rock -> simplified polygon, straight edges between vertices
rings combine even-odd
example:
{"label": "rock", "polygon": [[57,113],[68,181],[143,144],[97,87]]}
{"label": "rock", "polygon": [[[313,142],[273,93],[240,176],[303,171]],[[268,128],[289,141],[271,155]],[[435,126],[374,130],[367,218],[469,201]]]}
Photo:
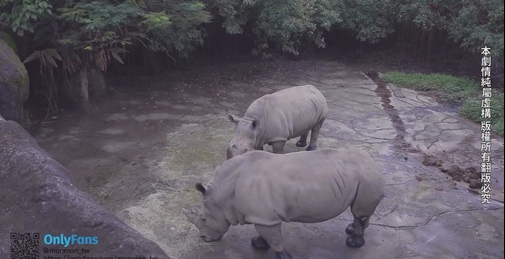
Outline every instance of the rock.
{"label": "rock", "polygon": [[[13,121],[6,121],[0,117],[0,183],[0,233],[4,233],[4,237],[0,238],[0,258],[8,258],[10,253],[10,241],[6,233],[39,233],[40,255],[44,248],[90,249],[90,253],[85,256],[127,256],[131,257],[140,256],[148,258],[169,258],[156,243],[147,239],[99,204],[71,183],[67,169],[50,157],[22,127]],[[74,234],[80,236],[96,236],[99,244],[93,245],[48,245],[44,244],[44,237],[48,234],[54,236],[62,235],[69,237]]]}
{"label": "rock", "polygon": [[96,69],[90,69],[88,72],[80,71],[69,77],[67,82],[64,85],[63,93],[66,98],[77,108],[88,113],[91,113],[93,109],[93,105],[97,99],[105,96],[106,92],[106,84],[104,76],[102,72]]}
{"label": "rock", "polygon": [[11,47],[16,55],[18,54],[17,46],[16,46],[15,42],[9,34],[4,32],[0,31],[0,40],[2,40],[6,42],[9,47]]}
{"label": "rock", "polygon": [[71,101],[74,106],[79,109],[88,113],[92,112],[93,108],[89,100],[89,83],[88,78],[86,72],[81,70],[68,78],[68,81],[64,85],[63,89],[63,93],[68,100]]}
{"label": "rock", "polygon": [[105,95],[106,91],[106,85],[105,78],[103,74],[100,70],[94,69],[90,69],[90,70],[87,74],[89,85],[88,89],[89,87],[90,96],[97,97],[101,97]]}
{"label": "rock", "polygon": [[29,95],[29,81],[28,74],[23,64],[12,48],[5,41],[0,39],[0,115],[7,120],[12,120],[21,124],[24,124],[25,117],[24,114],[23,107]]}

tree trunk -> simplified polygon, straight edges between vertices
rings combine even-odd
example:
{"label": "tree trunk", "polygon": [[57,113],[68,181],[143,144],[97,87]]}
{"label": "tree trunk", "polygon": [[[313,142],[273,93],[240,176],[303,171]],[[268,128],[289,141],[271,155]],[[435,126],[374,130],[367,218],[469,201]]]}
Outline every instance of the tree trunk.
{"label": "tree trunk", "polygon": [[428,39],[428,43],[426,55],[426,60],[427,62],[431,62],[432,58],[432,51],[433,41],[435,37],[436,29],[435,27],[431,27]]}
{"label": "tree trunk", "polygon": [[420,46],[418,51],[418,55],[421,60],[424,60],[425,58],[424,52],[426,37],[426,30],[422,29],[421,37],[420,42]]}

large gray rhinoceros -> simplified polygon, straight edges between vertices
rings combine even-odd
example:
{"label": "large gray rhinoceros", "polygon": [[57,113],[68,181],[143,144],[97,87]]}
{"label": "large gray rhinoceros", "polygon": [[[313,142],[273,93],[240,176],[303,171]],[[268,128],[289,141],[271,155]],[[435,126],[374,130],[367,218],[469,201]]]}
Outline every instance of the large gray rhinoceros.
{"label": "large gray rhinoceros", "polygon": [[306,141],[309,131],[311,131],[311,136],[309,145],[306,151],[316,150],[319,132],[328,112],[327,100],[317,88],[311,85],[304,85],[289,88],[278,91],[274,93],[265,95],[256,100],[250,105],[241,119],[237,119],[228,114],[229,120],[236,124],[234,137],[229,144],[227,151],[227,159],[255,149],[262,150],[265,144],[272,145],[274,153],[282,153],[284,147],[287,140],[298,137],[300,138],[296,145],[298,147],[304,147],[307,145]]}
{"label": "large gray rhinoceros", "polygon": [[262,151],[252,151],[227,160],[216,169],[213,179],[205,186],[200,183],[196,183],[196,189],[202,193],[203,206],[196,206],[194,211],[182,209],[187,218],[200,230],[200,235],[205,242],[217,241],[226,233],[231,225],[254,224],[259,236],[252,239],[251,244],[256,249],[267,249],[271,247],[275,252],[277,259],[293,258],[285,249],[281,236],[281,222],[292,222],[313,223],[322,222],[338,216],[350,206],[355,221],[346,227],[346,233],[350,235],[346,241],[347,247],[358,248],[365,244],[363,233],[368,226],[370,217],[384,196],[384,182],[381,169],[366,151],[355,149],[330,149],[325,148],[312,152],[297,152],[285,154],[278,154]]}

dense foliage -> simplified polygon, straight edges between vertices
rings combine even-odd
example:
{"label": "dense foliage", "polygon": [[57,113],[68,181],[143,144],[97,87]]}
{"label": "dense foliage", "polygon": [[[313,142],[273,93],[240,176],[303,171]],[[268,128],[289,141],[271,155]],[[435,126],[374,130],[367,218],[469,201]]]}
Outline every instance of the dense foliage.
{"label": "dense foliage", "polygon": [[424,38],[412,34],[413,29],[401,30],[401,37],[411,41],[401,45],[415,44],[426,37],[428,43],[419,45],[420,52],[430,54],[435,30],[444,32],[445,36],[468,51],[476,53],[485,45],[490,46],[494,57],[503,57],[504,2],[497,0],[313,0],[120,0],[114,1],[100,0],[0,0],[0,26],[8,28],[25,43],[29,43],[30,53],[19,53],[26,63],[37,59],[47,86],[55,87],[54,73],[71,74],[78,70],[93,66],[105,71],[112,60],[122,63],[128,52],[137,51],[141,48],[163,53],[168,59],[185,58],[214,33],[206,24],[217,23],[229,34],[253,34],[255,46],[251,53],[268,56],[272,51],[297,55],[309,45],[321,48],[325,47],[324,32],[329,33],[338,29],[351,32],[359,40],[372,43],[379,42],[406,25],[413,26]]}

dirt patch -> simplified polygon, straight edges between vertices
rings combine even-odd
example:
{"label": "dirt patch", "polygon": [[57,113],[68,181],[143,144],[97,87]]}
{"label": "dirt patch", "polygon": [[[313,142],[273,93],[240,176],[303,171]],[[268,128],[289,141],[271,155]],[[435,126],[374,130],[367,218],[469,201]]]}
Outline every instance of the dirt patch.
{"label": "dirt patch", "polygon": [[474,189],[479,189],[482,185],[480,179],[480,174],[475,167],[468,167],[464,169],[456,165],[451,165],[449,166],[439,159],[425,155],[422,162],[426,166],[433,166],[438,168],[442,172],[448,175],[455,181],[461,181],[469,183],[469,188]]}

